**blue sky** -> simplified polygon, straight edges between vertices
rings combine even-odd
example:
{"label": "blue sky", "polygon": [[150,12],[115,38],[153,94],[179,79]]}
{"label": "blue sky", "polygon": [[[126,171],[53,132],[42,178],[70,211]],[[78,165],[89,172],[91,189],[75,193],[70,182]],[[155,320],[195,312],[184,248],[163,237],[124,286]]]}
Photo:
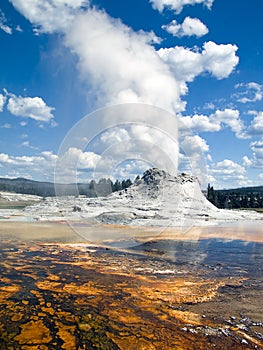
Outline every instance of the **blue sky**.
{"label": "blue sky", "polygon": [[[92,0],[2,0],[0,6],[0,177],[23,177],[53,181],[56,162],[62,158],[64,171],[60,181],[72,181],[73,174],[83,181],[96,175],[103,176],[133,177],[150,166],[162,166],[170,170],[168,164],[171,160],[177,166],[177,149],[165,132],[163,137],[156,128],[170,133],[171,138],[177,138],[172,121],[170,129],[163,126],[162,117],[145,110],[144,126],[135,118],[136,125],[128,126],[127,122],[134,122],[131,111],[130,103],[142,104],[142,113],[144,104],[160,108],[179,121],[179,170],[191,171],[202,179],[203,188],[209,181],[216,188],[227,188],[263,184],[263,68],[263,39],[259,27],[263,6],[262,0],[241,1],[227,0]],[[127,104],[127,116],[123,117],[123,110],[115,109],[115,124],[123,123],[119,128],[105,120],[111,116],[106,106]],[[95,111],[94,115],[85,122],[86,135],[95,126],[99,132],[95,140],[88,139],[78,123],[85,116]],[[73,128],[75,134],[81,134],[85,142],[79,143],[73,138],[69,143],[67,137]],[[60,149],[66,136],[68,148]]]}

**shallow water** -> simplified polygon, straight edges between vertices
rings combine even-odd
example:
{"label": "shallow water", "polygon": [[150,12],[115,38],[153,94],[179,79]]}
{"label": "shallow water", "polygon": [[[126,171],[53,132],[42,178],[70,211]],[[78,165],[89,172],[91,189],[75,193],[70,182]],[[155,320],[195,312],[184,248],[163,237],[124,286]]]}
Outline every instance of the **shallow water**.
{"label": "shallow water", "polygon": [[131,248],[132,250],[142,252],[147,255],[159,257],[180,265],[191,265],[192,267],[205,266],[209,266],[214,267],[214,269],[222,272],[232,274],[236,271],[242,271],[247,274],[260,275],[262,278],[263,268],[263,243],[251,242],[236,240],[218,239],[215,238],[211,239],[204,239],[189,242],[185,241],[161,240],[149,242]]}

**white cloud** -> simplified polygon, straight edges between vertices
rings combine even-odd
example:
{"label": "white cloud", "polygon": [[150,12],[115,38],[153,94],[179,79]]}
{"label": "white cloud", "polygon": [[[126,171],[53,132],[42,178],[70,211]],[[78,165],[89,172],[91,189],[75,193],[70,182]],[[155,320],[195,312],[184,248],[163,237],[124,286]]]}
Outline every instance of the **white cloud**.
{"label": "white cloud", "polygon": [[167,8],[174,11],[178,14],[182,11],[184,6],[191,5],[202,4],[208,8],[209,9],[211,9],[214,0],[149,0],[152,5],[154,9],[156,9],[160,12],[161,12],[166,8]]}
{"label": "white cloud", "polygon": [[4,31],[7,34],[11,35],[12,33],[12,29],[7,23],[6,17],[5,17],[4,13],[0,10],[0,29]]}
{"label": "white cloud", "polygon": [[39,97],[26,97],[16,96],[12,94],[8,101],[7,108],[9,112],[16,116],[34,119],[35,121],[50,122],[54,117],[51,111],[55,109],[54,108],[47,106],[43,99]]}
{"label": "white cloud", "polygon": [[158,52],[163,61],[167,63],[171,68],[176,78],[180,81],[185,82],[189,82],[193,81],[195,77],[205,72],[207,72],[218,79],[222,79],[227,77],[232,73],[240,59],[236,56],[237,46],[229,44],[225,45],[218,45],[215,43],[210,41],[203,44],[203,49],[201,52],[178,46],[171,48],[161,48]]}
{"label": "white cloud", "polygon": [[209,151],[209,147],[204,139],[197,135],[193,135],[195,136],[186,136],[181,143],[181,146],[184,151],[187,155],[193,155],[202,152],[207,152]]}
{"label": "white cloud", "polygon": [[127,130],[123,128],[116,128],[112,130],[108,130],[101,135],[100,140],[101,141],[106,144],[109,145],[116,143],[128,142],[132,139],[131,138]]}
{"label": "white cloud", "polygon": [[[86,171],[94,168],[100,159],[100,156],[92,152],[84,152],[76,148],[71,148],[60,158],[51,151],[45,151],[33,156],[12,156],[4,153],[0,153],[1,176],[16,177],[28,177],[28,174],[31,174],[30,178],[37,180],[45,180],[54,181],[54,170],[60,171],[56,164],[62,164],[66,167],[61,172],[60,179],[66,182],[72,178],[71,174],[75,173],[79,174],[79,171],[83,172],[83,179],[89,179],[85,172]],[[32,148],[29,142],[25,141],[22,146]]]}
{"label": "white cloud", "polygon": [[[135,32],[129,27],[125,25],[118,19],[111,18],[104,11],[100,11],[94,7],[87,9],[89,2],[82,0],[62,0],[58,1],[50,0],[11,0],[14,6],[41,31],[49,33],[56,31],[64,34],[65,44],[79,59],[78,65],[83,81],[87,82],[95,96],[94,100],[99,105],[133,102],[145,103],[161,107],[172,112],[177,112],[185,109],[185,103],[180,99],[187,91],[186,81],[192,81],[194,77],[206,71],[219,79],[227,76],[231,73],[238,61],[235,55],[237,48],[233,45],[217,45],[211,42],[205,43],[201,53],[178,47],[170,50],[176,50],[176,55],[180,59],[173,62],[167,56],[170,49],[157,53],[152,44],[154,33]],[[174,10],[178,10],[183,6],[192,4],[203,4],[211,8],[213,0],[188,0],[176,1],[160,1],[159,6],[171,6]],[[86,6],[85,11],[81,8]],[[173,68],[171,73],[171,64]]]}
{"label": "white cloud", "polygon": [[11,128],[11,124],[7,123],[6,123],[1,126],[0,127],[0,128],[9,129]]}
{"label": "white cloud", "polygon": [[[233,45],[219,45],[213,42],[206,42],[201,49],[196,48],[192,49],[177,47],[166,49],[161,49],[157,52],[152,44],[154,37],[153,33],[137,32],[122,23],[119,19],[115,19],[94,7],[82,10],[81,6],[88,6],[88,2],[83,0],[11,0],[12,4],[35,26],[38,32],[52,33],[59,32],[64,44],[78,59],[78,67],[81,77],[86,84],[89,90],[87,94],[99,106],[133,102],[143,103],[160,107],[167,111],[175,113],[185,110],[185,102],[180,99],[187,91],[186,82],[192,82],[199,74],[208,73],[219,79],[227,78],[233,71],[238,63],[238,57],[236,56],[237,46]],[[31,104],[33,99],[25,101],[23,97],[10,97],[8,105],[9,109],[23,116],[32,118],[42,121],[49,121],[53,118],[52,113],[52,108],[47,106],[42,99],[42,113],[31,112]],[[238,133],[238,125],[221,115],[217,115],[218,120],[204,117],[188,119],[188,123],[195,129],[219,131],[222,123],[228,125]],[[202,4],[211,9],[214,0],[151,0],[152,5],[161,12],[166,7],[179,13],[187,5]],[[192,154],[208,152],[209,148],[205,141],[196,135],[193,139],[184,139],[184,145]],[[79,157],[84,164],[92,163],[92,156],[86,154]],[[186,25],[184,31],[197,34],[197,30]],[[148,131],[146,140],[151,139],[155,136]],[[151,125],[151,114],[144,119]],[[78,154],[77,148],[72,152],[76,158]],[[137,138],[141,134],[142,128],[137,131]],[[17,103],[17,99],[22,99],[21,104]],[[200,159],[195,157],[196,165]]]}
{"label": "white cloud", "polygon": [[241,174],[245,174],[246,171],[244,167],[243,167],[239,164],[234,162],[234,161],[227,159],[224,160],[217,163],[216,162],[214,169],[211,171],[214,173],[218,173],[225,176],[236,175]]}
{"label": "white cloud", "polygon": [[206,161],[207,157],[207,153],[209,150],[209,146],[204,139],[197,135],[191,136],[187,136],[183,137],[180,143],[181,151],[179,159],[179,168],[181,172],[190,172],[194,175],[198,177],[200,181],[203,185],[207,183],[207,166]]}
{"label": "white cloud", "polygon": [[242,91],[233,95],[231,96],[235,98],[236,98],[238,102],[243,103],[249,103],[254,102],[261,101],[263,97],[263,86],[259,84],[254,82],[251,82],[246,84],[244,83],[240,83],[235,86],[235,88],[241,90],[243,89],[245,91]]}
{"label": "white cloud", "polygon": [[224,125],[230,128],[235,134],[238,138],[243,138],[244,136],[243,132],[244,128],[243,122],[240,118],[240,114],[238,110],[228,109],[222,110],[217,110],[209,116],[201,115],[196,114],[192,116],[181,116],[179,119],[179,125],[181,132],[185,133],[198,132],[216,132],[221,131]]}
{"label": "white cloud", "polygon": [[11,35],[12,33],[12,28],[5,24],[0,22],[0,29],[2,30],[7,34]]}
{"label": "white cloud", "polygon": [[214,122],[207,116],[203,115],[198,115],[196,114],[191,117],[191,116],[180,117],[179,120],[179,127],[181,132],[217,132],[221,130],[221,128],[220,123]]}
{"label": "white cloud", "polygon": [[222,79],[228,77],[232,72],[235,68],[239,61],[239,59],[236,55],[236,52],[238,49],[236,45],[228,44],[221,44],[219,45],[211,41],[204,43],[203,49],[202,56],[204,66],[208,72],[209,72],[218,79]]}
{"label": "white cloud", "polygon": [[253,166],[259,167],[263,167],[263,139],[261,140],[255,141],[250,144],[250,147],[253,152]]}
{"label": "white cloud", "polygon": [[1,153],[0,156],[0,165],[2,165],[1,172],[1,176],[14,177],[28,177],[36,179],[44,179],[53,180],[53,175],[54,169],[56,162],[56,156],[51,153],[49,157],[45,157],[43,153],[33,156],[12,156],[7,154]]}
{"label": "white cloud", "polygon": [[126,179],[130,178],[133,182],[137,175],[142,175],[145,170],[153,166],[152,164],[144,162],[143,160],[138,160],[134,159],[136,160],[131,160],[128,162],[121,163],[119,167],[116,168],[113,174],[112,178],[115,179]]}
{"label": "white cloud", "polygon": [[100,156],[92,152],[84,152],[78,148],[72,147],[68,149],[68,150],[61,158],[62,165],[63,163],[63,168],[65,167],[71,170],[80,169],[86,169],[84,170],[94,169],[101,158]]}
{"label": "white cloud", "polygon": [[250,159],[248,156],[244,156],[243,159],[243,165],[244,167],[263,168],[263,139],[255,141],[254,141],[250,143],[250,148],[253,153],[252,157]]}
{"label": "white cloud", "polygon": [[0,112],[4,111],[3,110],[4,105],[6,101],[6,97],[4,95],[0,94]]}
{"label": "white cloud", "polygon": [[20,147],[24,147],[29,148],[35,150],[39,149],[37,148],[39,147],[32,146],[30,142],[28,140],[23,142],[22,142],[20,146]]}
{"label": "white cloud", "polygon": [[14,7],[28,19],[32,24],[36,26],[36,33],[43,32],[47,33],[51,33],[59,31],[66,31],[70,25],[71,25],[75,15],[81,10],[81,7],[85,7],[89,4],[89,0],[26,0],[28,1],[20,0],[10,0]]}
{"label": "white cloud", "polygon": [[253,163],[253,161],[252,160],[247,157],[249,156],[244,156],[242,159],[243,162],[242,163],[243,166],[246,167],[250,167]]}
{"label": "white cloud", "polygon": [[253,135],[263,135],[263,111],[256,112],[254,111],[250,111],[250,114],[255,115],[255,116],[251,122],[248,128],[246,133],[250,136]]}
{"label": "white cloud", "polygon": [[216,108],[214,103],[210,102],[207,102],[203,107],[204,110],[214,110]]}
{"label": "white cloud", "polygon": [[[149,42],[152,36],[147,33],[141,31],[136,33],[130,28],[123,24],[118,20],[111,18],[104,12],[91,9],[77,17],[71,30],[66,34],[66,43],[71,50],[79,56],[79,66],[82,78],[88,81],[92,84],[93,91],[97,96],[99,105],[133,102],[139,102],[151,104],[173,112],[183,110],[185,105],[180,98],[182,93],[180,85],[172,75],[169,68],[161,59]],[[162,91],[166,91],[165,95]]]}
{"label": "white cloud", "polygon": [[208,29],[204,23],[202,22],[197,18],[186,17],[181,25],[175,20],[173,20],[170,24],[161,26],[163,27],[161,28],[165,30],[174,36],[178,37],[189,36],[194,36],[201,37],[207,34],[208,33]]}
{"label": "white cloud", "polygon": [[243,122],[240,118],[240,114],[238,110],[228,109],[229,108],[222,110],[218,110],[211,116],[211,120],[217,123],[222,123],[230,127],[233,133],[234,132],[235,133],[237,137],[241,136],[241,133],[244,127]]}
{"label": "white cloud", "polygon": [[213,184],[215,188],[219,189],[220,188],[235,188],[244,185],[248,181],[246,177],[246,170],[244,167],[237,163],[231,160],[227,159],[224,160],[219,162],[211,165],[209,169],[209,174],[216,180]]}

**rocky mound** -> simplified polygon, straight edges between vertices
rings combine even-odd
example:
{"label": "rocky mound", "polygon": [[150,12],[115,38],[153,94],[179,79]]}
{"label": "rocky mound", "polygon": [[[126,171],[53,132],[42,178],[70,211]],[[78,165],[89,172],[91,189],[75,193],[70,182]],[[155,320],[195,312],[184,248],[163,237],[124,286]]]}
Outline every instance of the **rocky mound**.
{"label": "rocky mound", "polygon": [[186,226],[194,224],[208,223],[214,220],[235,220],[245,218],[248,213],[222,210],[217,208],[207,200],[201,190],[199,181],[197,177],[185,174],[174,176],[162,170],[154,168],[148,170],[143,174],[142,178],[136,181],[132,186],[125,190],[115,193],[108,197],[107,204],[111,209],[100,214],[96,220],[108,223],[119,223],[126,224],[130,223],[140,225],[175,226]]}

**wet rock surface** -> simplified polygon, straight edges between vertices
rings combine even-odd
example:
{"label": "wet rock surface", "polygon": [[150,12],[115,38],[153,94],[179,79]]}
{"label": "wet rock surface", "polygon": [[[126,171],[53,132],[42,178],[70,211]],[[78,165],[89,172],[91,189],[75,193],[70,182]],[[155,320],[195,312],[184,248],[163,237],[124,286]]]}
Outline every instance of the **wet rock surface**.
{"label": "wet rock surface", "polygon": [[46,243],[26,242],[2,240],[0,258],[0,348],[12,350],[59,349],[126,349],[225,349],[263,349],[262,284],[262,244],[251,244],[247,242],[235,242],[227,247],[226,242],[205,241],[195,242],[149,242],[134,250],[122,251],[107,247],[92,246],[85,243],[77,244]]}

